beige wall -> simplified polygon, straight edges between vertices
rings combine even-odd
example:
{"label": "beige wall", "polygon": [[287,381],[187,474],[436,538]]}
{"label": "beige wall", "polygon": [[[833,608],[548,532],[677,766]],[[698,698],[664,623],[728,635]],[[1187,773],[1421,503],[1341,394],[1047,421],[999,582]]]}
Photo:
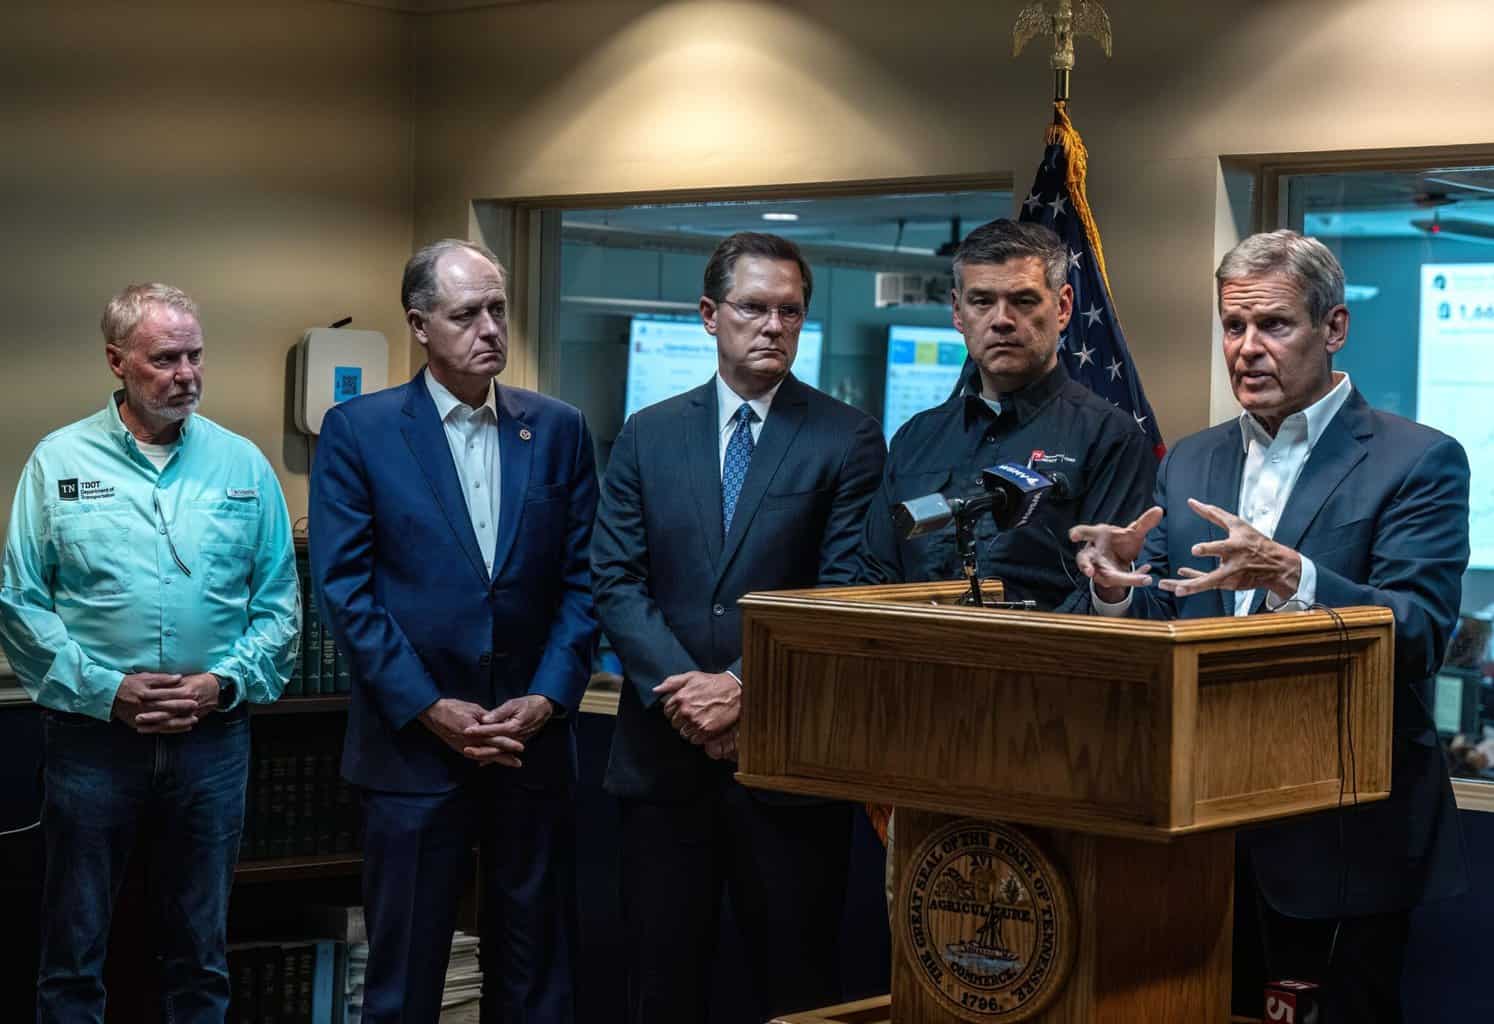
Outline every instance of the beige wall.
{"label": "beige wall", "polygon": [[[105,298],[127,280],[168,279],[202,301],[209,348],[207,413],[258,442],[280,472],[294,516],[305,511],[305,444],[287,425],[285,356],[304,328],[347,315],[390,336],[392,380],[411,368],[395,299],[399,269],[414,241],[469,232],[469,200],[1011,172],[1021,188],[1031,177],[1046,120],[1049,79],[1042,50],[1011,60],[1008,35],[1018,0],[723,2],[543,1],[424,17],[319,0],[29,5],[9,10],[0,43],[0,218],[6,267],[0,285],[8,326],[0,340],[7,400],[0,411],[0,527],[20,464],[42,432],[98,409],[110,385],[95,322]],[[1173,438],[1208,422],[1212,316],[1208,276],[1217,245],[1218,155],[1494,142],[1493,28],[1484,0],[1322,0],[1221,5],[1113,0],[1117,57],[1108,63],[1082,41],[1073,112],[1092,153],[1092,188],[1122,315],[1166,435]]]}
{"label": "beige wall", "polygon": [[[1047,119],[1050,78],[1041,46],[1013,62],[1009,33],[1019,0],[900,0],[654,3],[611,1],[544,3],[436,16],[420,21],[415,234],[420,239],[465,230],[467,200],[1011,171],[1020,190],[1031,180]],[[1106,63],[1092,43],[1081,41],[1072,112],[1091,153],[1091,198],[1101,225],[1119,310],[1165,434],[1171,439],[1207,424],[1219,155],[1494,142],[1494,62],[1488,58],[1494,36],[1487,0],[1310,0],[1205,4],[1195,0],[1113,1],[1116,59]]]}
{"label": "beige wall", "polygon": [[306,509],[306,442],[286,427],[286,354],[305,329],[346,315],[391,337],[391,371],[397,379],[408,367],[397,297],[400,267],[410,251],[412,171],[409,16],[348,5],[304,0],[290,3],[38,4],[7,8],[0,46],[0,225],[5,262],[0,289],[6,324],[0,340],[6,399],[0,405],[0,529],[8,519],[15,478],[42,433],[101,408],[113,382],[104,363],[97,319],[108,296],[129,281],[159,279],[182,286],[201,303],[207,347],[204,413],[258,443],[280,475],[293,517]]}

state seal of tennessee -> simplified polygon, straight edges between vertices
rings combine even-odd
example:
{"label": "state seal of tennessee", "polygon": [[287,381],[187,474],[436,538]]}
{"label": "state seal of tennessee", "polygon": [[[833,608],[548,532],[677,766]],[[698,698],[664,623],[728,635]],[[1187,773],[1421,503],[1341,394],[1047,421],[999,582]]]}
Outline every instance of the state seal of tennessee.
{"label": "state seal of tennessee", "polygon": [[1000,824],[964,819],[945,825],[926,837],[909,860],[899,893],[898,918],[906,947],[920,982],[952,1012],[968,1021],[1023,1021],[1039,1012],[1062,987],[1073,961],[1077,938],[1069,890],[1057,868],[1025,834]]}

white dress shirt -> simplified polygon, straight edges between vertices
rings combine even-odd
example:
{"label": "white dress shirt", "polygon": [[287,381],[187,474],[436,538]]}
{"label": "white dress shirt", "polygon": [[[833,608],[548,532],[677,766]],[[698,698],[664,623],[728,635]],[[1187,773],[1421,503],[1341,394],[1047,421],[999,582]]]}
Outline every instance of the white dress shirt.
{"label": "white dress shirt", "polygon": [[[1273,439],[1251,414],[1243,411],[1238,421],[1245,460],[1238,499],[1238,515],[1266,537],[1272,539],[1285,507],[1314,446],[1350,395],[1352,385],[1346,372],[1334,372],[1334,385],[1324,397],[1305,409],[1286,417]],[[1289,605],[1297,611],[1311,606],[1316,600],[1316,568],[1312,560],[1300,553],[1301,567],[1298,589],[1285,601],[1269,591],[1266,596],[1266,608],[1273,611]],[[1092,606],[1101,614],[1115,616],[1125,614],[1131,603],[1130,591],[1121,602],[1108,603],[1098,597],[1091,582]],[[1248,615],[1256,595],[1256,590],[1234,591],[1234,615]]]}
{"label": "white dress shirt", "polygon": [[[1242,413],[1239,422],[1246,455],[1238,502],[1238,514],[1268,538],[1272,538],[1286,504],[1313,448],[1350,394],[1351,385],[1347,373],[1334,373],[1336,382],[1327,395],[1305,409],[1286,417],[1273,439],[1250,413]],[[1308,557],[1301,556],[1301,574],[1297,591],[1285,602],[1268,591],[1266,601],[1267,609],[1274,610],[1290,601],[1298,608],[1306,608],[1316,601],[1316,567]],[[1235,591],[1235,615],[1248,615],[1254,600],[1255,591]]]}
{"label": "white dress shirt", "polygon": [[724,381],[718,373],[715,378],[717,387],[719,428],[718,433],[718,470],[724,474],[724,461],[729,440],[735,430],[735,415],[744,401],[750,405],[756,415],[750,425],[751,435],[755,446],[759,437],[774,398],[781,385],[781,381],[759,398],[748,400],[737,395]]}
{"label": "white dress shirt", "polygon": [[475,409],[462,401],[441,384],[427,368],[425,379],[445,432],[471,522],[488,575],[492,575],[500,508],[500,481],[501,473],[495,387],[491,382],[484,403]]}

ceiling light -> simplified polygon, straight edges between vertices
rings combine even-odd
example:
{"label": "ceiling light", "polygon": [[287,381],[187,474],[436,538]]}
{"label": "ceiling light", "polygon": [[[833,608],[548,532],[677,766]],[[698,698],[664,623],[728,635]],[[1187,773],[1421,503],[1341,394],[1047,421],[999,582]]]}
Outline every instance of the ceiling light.
{"label": "ceiling light", "polygon": [[799,220],[799,214],[791,212],[766,212],[762,214],[762,219],[767,221],[784,222],[793,222]]}

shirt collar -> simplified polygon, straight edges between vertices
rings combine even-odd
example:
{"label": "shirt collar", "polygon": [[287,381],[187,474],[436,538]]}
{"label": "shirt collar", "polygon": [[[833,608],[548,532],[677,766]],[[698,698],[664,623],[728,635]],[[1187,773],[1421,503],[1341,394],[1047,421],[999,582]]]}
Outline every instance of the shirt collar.
{"label": "shirt collar", "polygon": [[724,431],[744,401],[750,405],[760,422],[765,422],[773,400],[782,384],[782,379],[763,395],[751,400],[745,399],[738,395],[724,381],[718,372],[715,378],[718,403],[718,431]]}
{"label": "shirt collar", "polygon": [[474,410],[438,381],[427,366],[424,372],[428,390],[435,405],[440,419],[444,424],[459,407],[464,411],[477,412],[484,408],[491,411],[496,423],[497,417],[495,384],[490,380],[487,396],[481,406]]}
{"label": "shirt collar", "polygon": [[[133,447],[138,450],[138,441],[123,421],[119,411],[121,405],[125,399],[125,390],[121,388],[112,392],[106,404],[107,428],[110,435],[127,450]],[[181,426],[176,444],[184,447],[192,431],[192,421],[196,414],[194,412],[181,422]]]}
{"label": "shirt collar", "polygon": [[[1327,394],[1308,407],[1285,418],[1279,430],[1289,430],[1299,434],[1304,431],[1307,447],[1310,451],[1319,440],[1329,424],[1348,399],[1353,388],[1347,372],[1335,371],[1333,375],[1337,381]],[[1239,418],[1242,446],[1248,454],[1251,441],[1255,440],[1264,446],[1269,446],[1273,439],[1255,417],[1247,411],[1242,413]]]}
{"label": "shirt collar", "polygon": [[1052,370],[1037,380],[1014,392],[999,394],[998,399],[1002,410],[998,414],[981,397],[982,384],[978,372],[965,383],[965,413],[967,424],[973,416],[988,416],[1010,413],[1015,415],[1019,424],[1025,424],[1032,420],[1068,382],[1069,377],[1063,364],[1060,360]]}

